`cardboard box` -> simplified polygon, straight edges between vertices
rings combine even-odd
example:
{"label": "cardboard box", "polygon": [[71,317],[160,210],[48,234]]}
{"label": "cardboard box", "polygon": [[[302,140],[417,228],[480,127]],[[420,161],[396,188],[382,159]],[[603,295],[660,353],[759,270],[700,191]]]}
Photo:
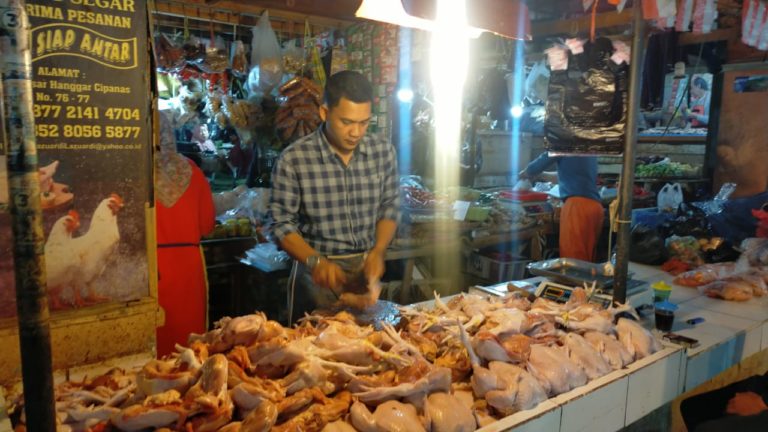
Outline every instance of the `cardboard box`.
{"label": "cardboard box", "polygon": [[487,280],[491,282],[503,282],[517,280],[524,278],[527,264],[531,261],[520,257],[515,257],[509,261],[500,261],[476,252],[472,252],[467,256],[466,265],[466,272],[470,274]]}

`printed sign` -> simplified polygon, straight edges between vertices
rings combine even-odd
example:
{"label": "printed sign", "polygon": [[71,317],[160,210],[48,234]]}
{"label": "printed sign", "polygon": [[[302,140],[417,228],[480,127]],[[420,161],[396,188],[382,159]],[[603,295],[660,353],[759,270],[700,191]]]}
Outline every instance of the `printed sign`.
{"label": "printed sign", "polygon": [[[39,160],[41,193],[46,241],[45,254],[50,307],[55,311],[114,301],[128,301],[148,295],[145,213],[152,173],[147,20],[146,2],[139,0],[28,0],[25,8],[32,26],[31,35],[33,110]],[[0,317],[13,315],[15,311],[13,285],[6,285],[9,276],[0,274]],[[0,272],[8,272],[10,258],[4,252],[0,258]],[[0,231],[8,230],[6,215],[0,218]],[[0,232],[0,238],[8,237]]]}

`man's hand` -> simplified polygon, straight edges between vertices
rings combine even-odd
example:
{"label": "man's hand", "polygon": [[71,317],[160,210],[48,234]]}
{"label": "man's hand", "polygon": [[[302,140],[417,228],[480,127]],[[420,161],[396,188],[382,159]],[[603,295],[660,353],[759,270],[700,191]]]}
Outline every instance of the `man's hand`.
{"label": "man's hand", "polygon": [[728,403],[726,409],[726,414],[733,414],[743,416],[754,415],[760,413],[768,408],[761,396],[753,392],[737,392],[734,396]]}
{"label": "man's hand", "polygon": [[365,260],[363,269],[364,275],[369,284],[379,281],[383,275],[385,270],[384,256],[384,252],[374,248],[369,251]]}
{"label": "man's hand", "polygon": [[322,258],[312,272],[313,282],[317,285],[330,289],[336,293],[346,282],[346,275],[339,265],[329,260]]}

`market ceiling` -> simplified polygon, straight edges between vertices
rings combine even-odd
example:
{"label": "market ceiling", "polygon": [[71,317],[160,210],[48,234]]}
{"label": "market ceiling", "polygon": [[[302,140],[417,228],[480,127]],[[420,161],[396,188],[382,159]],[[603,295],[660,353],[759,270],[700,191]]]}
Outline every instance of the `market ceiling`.
{"label": "market ceiling", "polygon": [[[467,19],[470,26],[481,28],[508,37],[518,38],[531,36],[527,19],[519,19],[522,15],[527,18],[527,7],[523,0],[472,0],[467,2],[469,9]],[[192,5],[197,4],[239,10],[249,7],[264,9],[272,9],[303,14],[352,21],[356,20],[355,12],[361,4],[362,0],[252,0],[241,1],[220,0],[193,0],[186,3]],[[406,12],[414,16],[427,19],[434,19],[435,11],[435,0],[401,0]]]}
{"label": "market ceiling", "polygon": [[[584,12],[582,0],[468,0],[468,25],[475,27],[482,28],[504,36],[513,38],[583,32],[588,30],[591,19],[589,11]],[[239,22],[246,25],[250,23],[237,20],[235,16],[229,17],[229,13],[248,15],[259,15],[265,10],[269,10],[271,16],[280,19],[297,20],[313,17],[315,22],[323,27],[333,26],[333,22],[337,23],[358,21],[354,14],[364,0],[155,0],[158,9],[165,13],[172,12],[181,13],[185,7],[188,14],[196,13],[201,17],[209,16],[215,10],[227,11],[225,22]],[[631,7],[634,0],[628,0],[623,13],[618,13],[615,6],[604,0],[599,0],[598,4],[596,26],[600,28],[627,25],[631,20]],[[436,0],[401,0],[404,8],[410,15],[431,20],[434,16]],[[528,20],[519,20],[522,13],[530,18],[530,29],[527,25]],[[163,4],[176,6],[171,9],[167,5],[163,10]]]}

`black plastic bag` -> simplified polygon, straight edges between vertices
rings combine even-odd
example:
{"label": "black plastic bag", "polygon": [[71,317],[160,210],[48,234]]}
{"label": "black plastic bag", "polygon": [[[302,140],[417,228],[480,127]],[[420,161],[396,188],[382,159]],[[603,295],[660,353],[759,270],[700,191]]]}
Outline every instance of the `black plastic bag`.
{"label": "black plastic bag", "polygon": [[672,220],[663,224],[660,228],[662,234],[666,237],[676,235],[681,237],[692,236],[698,239],[703,238],[708,238],[712,236],[712,232],[709,221],[705,212],[699,208],[688,203],[681,203],[677,210],[676,217]]}
{"label": "black plastic bag", "polygon": [[547,116],[545,122],[545,143],[548,151],[562,153],[605,154],[618,154],[623,153],[627,115],[628,68],[626,63],[617,64],[611,60],[614,50],[611,40],[604,38],[599,38],[593,42],[587,42],[584,46],[584,52],[577,55],[569,53],[567,70],[552,70],[550,77],[547,104]]}
{"label": "black plastic bag", "polygon": [[658,231],[642,224],[638,224],[633,227],[630,240],[631,242],[629,257],[631,261],[644,264],[655,265],[663,263],[667,258],[666,253],[667,249],[664,240],[661,236]]}

